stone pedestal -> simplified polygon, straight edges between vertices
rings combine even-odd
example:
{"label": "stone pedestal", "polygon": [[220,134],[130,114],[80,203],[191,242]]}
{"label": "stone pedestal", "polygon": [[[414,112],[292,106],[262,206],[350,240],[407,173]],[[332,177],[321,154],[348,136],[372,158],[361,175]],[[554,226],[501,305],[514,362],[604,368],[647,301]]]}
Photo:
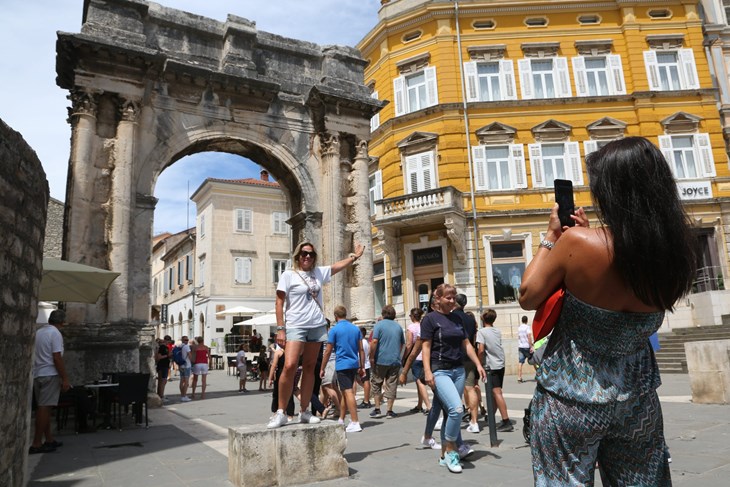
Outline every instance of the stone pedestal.
{"label": "stone pedestal", "polygon": [[229,428],[229,480],[235,485],[241,487],[256,487],[297,485],[347,477],[349,473],[348,465],[343,455],[346,447],[346,439],[343,427],[335,423],[314,425],[304,424],[289,425],[276,429],[268,429],[263,425],[247,426],[239,428]]}
{"label": "stone pedestal", "polygon": [[703,404],[730,404],[730,340],[714,340],[710,341],[689,342],[685,344],[685,349],[692,393],[693,402]]}

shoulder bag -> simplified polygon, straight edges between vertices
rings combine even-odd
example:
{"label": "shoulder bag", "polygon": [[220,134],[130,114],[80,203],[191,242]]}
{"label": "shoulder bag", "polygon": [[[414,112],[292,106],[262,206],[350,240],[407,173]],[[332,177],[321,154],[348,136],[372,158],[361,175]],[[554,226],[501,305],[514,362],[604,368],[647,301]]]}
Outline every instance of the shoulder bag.
{"label": "shoulder bag", "polygon": [[560,287],[541,304],[536,311],[532,325],[533,340],[537,341],[550,334],[558,320],[562,310],[565,294],[565,287]]}

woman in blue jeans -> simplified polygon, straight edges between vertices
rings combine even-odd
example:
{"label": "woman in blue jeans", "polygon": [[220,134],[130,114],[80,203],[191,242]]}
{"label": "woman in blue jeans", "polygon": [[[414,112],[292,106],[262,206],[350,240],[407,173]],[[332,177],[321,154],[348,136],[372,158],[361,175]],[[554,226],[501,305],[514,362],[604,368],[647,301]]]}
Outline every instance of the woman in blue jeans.
{"label": "woman in blue jeans", "polygon": [[459,434],[463,410],[461,398],[464,390],[465,372],[463,364],[466,355],[476,366],[481,379],[485,380],[486,374],[468,338],[460,317],[451,313],[455,308],[456,289],[448,284],[441,284],[435,289],[433,304],[434,312],[427,314],[421,322],[422,353],[425,383],[433,389],[444,409],[448,411],[448,416],[441,430],[442,455],[439,463],[447,467],[452,473],[460,473],[462,469],[456,443]]}

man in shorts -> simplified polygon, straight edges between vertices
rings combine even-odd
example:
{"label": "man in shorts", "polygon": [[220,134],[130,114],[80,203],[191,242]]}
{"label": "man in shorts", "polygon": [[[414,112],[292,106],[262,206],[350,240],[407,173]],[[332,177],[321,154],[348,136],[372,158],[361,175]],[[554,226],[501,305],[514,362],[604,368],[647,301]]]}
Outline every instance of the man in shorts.
{"label": "man in shorts", "polygon": [[320,376],[324,378],[326,371],[326,365],[334,348],[336,355],[335,367],[338,385],[342,394],[340,406],[340,423],[344,424],[346,410],[350,412],[350,422],[346,428],[345,432],[361,432],[362,428],[359,423],[357,408],[353,386],[357,377],[364,375],[364,353],[361,338],[361,331],[352,323],[346,319],[347,310],[342,306],[336,306],[334,310],[335,324],[329,331],[327,345],[325,349],[320,372]]}
{"label": "man in shorts", "polygon": [[180,384],[179,386],[181,398],[181,402],[188,402],[192,400],[187,395],[187,391],[192,370],[191,355],[191,349],[188,343],[189,341],[188,336],[183,336],[181,340],[182,342],[182,356],[185,361],[185,364],[179,366]]}
{"label": "man in shorts", "polygon": [[502,346],[501,333],[498,329],[493,326],[497,315],[496,311],[490,308],[485,311],[482,316],[483,327],[478,331],[476,340],[478,345],[478,356],[481,358],[487,373],[491,379],[492,384],[493,398],[502,418],[502,422],[497,427],[497,431],[502,432],[512,432],[514,428],[509,418],[506,403],[503,396],[502,389],[505,370],[505,354]]}
{"label": "man in shorts", "polygon": [[[464,400],[468,410],[467,414],[469,421],[469,425],[467,431],[473,433],[480,433],[480,428],[478,423],[479,403],[479,399],[481,394],[477,380],[478,376],[476,365],[466,356],[463,363],[465,371],[465,379]],[[467,296],[463,294],[457,294],[455,299],[457,307],[451,312],[460,317],[468,338],[475,350],[477,349],[475,340],[477,332],[476,320],[471,314],[467,314],[464,310],[467,304]]]}
{"label": "man in shorts", "polygon": [[35,421],[35,430],[29,454],[45,453],[54,451],[63,444],[53,439],[51,424],[51,408],[57,406],[61,390],[66,393],[71,387],[65,369],[63,358],[64,347],[60,327],[65,324],[66,316],[63,310],[53,310],[48,319],[48,323],[37,329],[35,342],[33,376],[33,391],[37,406]]}
{"label": "man in shorts", "polygon": [[380,405],[383,397],[387,400],[387,407],[386,418],[394,418],[398,416],[392,410],[396,396],[397,384],[401,363],[401,353],[405,344],[403,329],[394,319],[396,315],[393,305],[387,305],[382,308],[381,314],[383,319],[377,322],[373,331],[370,353],[370,364],[375,364],[373,373],[371,377],[371,386],[375,404],[374,410],[370,413],[370,417],[377,418],[381,417]]}

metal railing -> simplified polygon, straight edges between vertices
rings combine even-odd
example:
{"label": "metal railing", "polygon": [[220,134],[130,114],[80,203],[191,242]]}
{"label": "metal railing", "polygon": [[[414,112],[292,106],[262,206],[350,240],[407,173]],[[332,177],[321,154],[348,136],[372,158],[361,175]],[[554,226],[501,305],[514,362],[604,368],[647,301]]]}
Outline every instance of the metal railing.
{"label": "metal railing", "polygon": [[717,266],[705,266],[697,269],[691,292],[692,294],[710,291],[723,290],[725,289],[724,280],[721,267]]}

